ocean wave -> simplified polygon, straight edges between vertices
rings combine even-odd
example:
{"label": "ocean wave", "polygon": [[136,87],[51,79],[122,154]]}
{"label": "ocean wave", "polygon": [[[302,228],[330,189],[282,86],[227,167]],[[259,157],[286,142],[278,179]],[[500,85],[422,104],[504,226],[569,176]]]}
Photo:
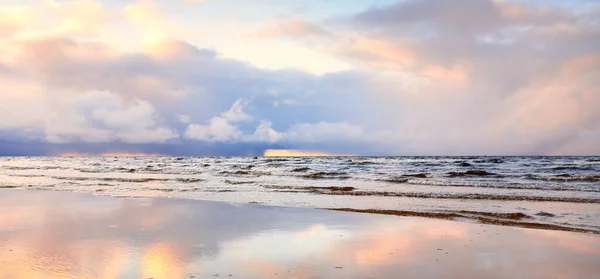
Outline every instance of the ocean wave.
{"label": "ocean wave", "polygon": [[311,179],[349,179],[350,177],[344,172],[317,172],[313,173],[307,174],[301,176],[302,178]]}
{"label": "ocean wave", "polygon": [[217,173],[216,175],[221,176],[247,176],[258,177],[262,176],[271,175],[271,173],[267,172],[253,171],[243,170],[239,170],[237,171],[222,171]]}
{"label": "ocean wave", "polygon": [[173,180],[177,182],[188,183],[195,183],[205,181],[204,179],[196,178],[177,178]]}
{"label": "ocean wave", "polygon": [[299,167],[301,168],[296,168],[290,171],[293,172],[306,172],[311,170],[313,170],[307,167]]}
{"label": "ocean wave", "polygon": [[539,212],[535,214],[536,216],[547,217],[555,217],[556,215],[554,214],[542,211],[540,212]]}
{"label": "ocean wave", "polygon": [[54,166],[45,166],[43,167],[39,167],[36,169],[43,170],[67,170],[72,169],[68,167]]}
{"label": "ocean wave", "polygon": [[16,177],[33,178],[47,177],[47,175],[41,174],[7,174],[7,176]]}
{"label": "ocean wave", "polygon": [[95,169],[85,169],[78,168],[74,169],[82,173],[105,173],[110,171]]}
{"label": "ocean wave", "polygon": [[580,175],[570,174],[548,175],[539,175],[529,174],[524,176],[524,178],[532,180],[537,180],[557,182],[600,182],[600,175]]}
{"label": "ocean wave", "polygon": [[481,163],[498,164],[502,164],[506,161],[500,158],[487,158],[485,159],[478,159],[473,161],[473,162],[477,163]]}
{"label": "ocean wave", "polygon": [[205,168],[211,165],[207,164],[201,164],[193,166],[194,168],[190,169],[191,165],[179,165],[171,166],[163,164],[158,165],[150,165],[143,167],[138,167],[134,168],[128,167],[114,167],[92,168],[73,168],[77,171],[83,173],[103,173],[145,173],[168,174],[199,174],[203,172],[200,168]]}
{"label": "ocean wave", "polygon": [[250,181],[238,181],[226,180],[222,181],[227,184],[234,185],[235,185],[252,184],[256,182]]}
{"label": "ocean wave", "polygon": [[452,199],[475,200],[492,200],[515,201],[555,202],[588,203],[600,203],[600,198],[588,197],[569,197],[547,196],[532,196],[493,194],[469,193],[441,193],[437,192],[433,193],[419,192],[401,192],[379,191],[330,191],[318,187],[292,186],[286,186],[280,189],[274,188],[271,189],[277,189],[277,192],[307,192],[315,194],[332,195],[365,196],[396,197],[421,198],[426,199]]}
{"label": "ocean wave", "polygon": [[50,178],[59,180],[78,181],[103,181],[110,182],[133,183],[159,182],[167,182],[172,181],[170,182],[191,183],[195,183],[204,181],[203,179],[197,178],[126,178],[104,177],[74,177],[54,176],[50,176]]}
{"label": "ocean wave", "polygon": [[374,162],[366,158],[353,158],[349,160],[348,161],[349,165],[361,166],[370,165],[375,165],[380,164],[375,162]]}
{"label": "ocean wave", "polygon": [[[575,186],[571,185],[561,185],[563,186],[548,184],[541,185],[537,184],[504,183],[492,182],[484,183],[486,182],[457,181],[448,181],[426,180],[409,180],[403,183],[411,185],[434,186],[463,187],[468,188],[487,188],[500,189],[523,190],[532,190],[553,191],[592,192],[600,192],[600,187],[583,186],[579,185]],[[377,180],[381,182],[386,180]]]}
{"label": "ocean wave", "polygon": [[113,168],[106,167],[104,168],[76,168],[74,169],[82,173],[133,173],[137,171],[136,169],[132,168],[125,168],[121,167]]}
{"label": "ocean wave", "polygon": [[408,182],[410,180],[407,178],[402,178],[394,177],[396,178],[379,179],[375,180],[378,181],[390,183],[394,183],[403,184]]}
{"label": "ocean wave", "polygon": [[6,169],[9,170],[17,170],[21,171],[28,170],[67,170],[72,169],[68,167],[56,166],[8,166],[0,166],[0,168]]}
{"label": "ocean wave", "polygon": [[447,173],[447,176],[450,177],[456,177],[475,176],[499,176],[498,174],[489,172],[484,170],[468,170],[470,171],[460,172],[451,172]]}
{"label": "ocean wave", "polygon": [[324,187],[314,186],[288,186],[266,185],[262,185],[262,187],[270,189],[276,189],[281,190],[286,189],[290,190],[309,191],[321,191],[325,190],[330,191],[336,191],[347,192],[356,190],[356,188],[355,187],[345,186],[328,186]]}
{"label": "ocean wave", "polygon": [[555,170],[564,170],[562,171],[571,170],[575,171],[588,170],[593,170],[593,168],[589,166],[583,165],[580,165],[576,166],[565,166],[553,167],[550,169]]}
{"label": "ocean wave", "polygon": [[29,167],[13,166],[2,166],[3,169],[12,170],[33,170],[38,169],[35,167]]}
{"label": "ocean wave", "polygon": [[216,193],[227,193],[236,192],[235,190],[229,189],[206,189],[208,190],[203,190],[203,192]]}
{"label": "ocean wave", "polygon": [[440,167],[446,165],[446,163],[436,162],[412,162],[414,163],[409,163],[409,165],[417,167]]}
{"label": "ocean wave", "polygon": [[417,178],[427,178],[431,175],[427,173],[417,173],[415,174],[405,174],[401,175],[404,177]]}
{"label": "ocean wave", "polygon": [[250,164],[248,165],[237,165],[233,166],[233,168],[245,170],[250,170],[254,168],[255,166]]}
{"label": "ocean wave", "polygon": [[144,189],[150,191],[169,192],[173,192],[177,190],[173,188],[147,188],[149,189]]}
{"label": "ocean wave", "polygon": [[270,158],[263,160],[268,163],[271,162],[285,162],[292,161],[291,159],[283,158]]}
{"label": "ocean wave", "polygon": [[121,178],[105,177],[99,178],[101,177],[70,177],[52,176],[51,178],[59,180],[82,181],[104,181],[123,182],[142,183],[146,182],[159,181],[169,181],[169,179],[157,178]]}

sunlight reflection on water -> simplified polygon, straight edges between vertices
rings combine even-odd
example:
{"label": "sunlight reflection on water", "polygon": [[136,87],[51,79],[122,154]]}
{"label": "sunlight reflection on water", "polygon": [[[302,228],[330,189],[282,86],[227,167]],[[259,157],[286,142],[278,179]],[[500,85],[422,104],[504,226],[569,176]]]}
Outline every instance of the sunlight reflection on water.
{"label": "sunlight reflection on water", "polygon": [[0,198],[0,278],[79,278],[110,279],[133,278],[204,278],[225,277],[242,278],[437,278],[441,277],[474,278],[511,278],[518,274],[527,278],[544,278],[555,276],[566,278],[595,278],[600,272],[597,260],[600,256],[600,236],[576,233],[510,228],[436,220],[287,208],[167,199],[140,198],[136,199],[99,197],[70,193],[2,190]]}

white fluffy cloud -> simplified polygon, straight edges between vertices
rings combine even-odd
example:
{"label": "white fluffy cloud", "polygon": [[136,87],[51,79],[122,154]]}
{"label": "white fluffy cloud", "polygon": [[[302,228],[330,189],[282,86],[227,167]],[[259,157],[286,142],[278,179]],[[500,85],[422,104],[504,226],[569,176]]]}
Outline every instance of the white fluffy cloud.
{"label": "white fluffy cloud", "polygon": [[255,118],[244,111],[245,107],[249,104],[246,100],[236,100],[230,109],[210,119],[206,125],[191,124],[188,126],[185,136],[190,139],[212,142],[258,142],[275,143],[279,142],[300,143],[313,143],[339,141],[348,142],[369,142],[377,140],[374,135],[368,137],[364,130],[360,127],[346,123],[330,123],[326,122],[293,124],[285,131],[279,132],[272,128],[272,123],[265,119],[261,120],[252,133],[244,133],[236,124],[240,122],[248,122]]}
{"label": "white fluffy cloud", "polygon": [[216,117],[211,119],[207,125],[201,125],[193,124],[189,125],[185,134],[186,138],[205,141],[229,141],[236,140],[241,138],[241,133],[238,128],[230,123],[225,119],[220,117]]}
{"label": "white fluffy cloud", "polygon": [[255,131],[253,135],[249,137],[250,140],[262,142],[275,143],[281,140],[283,136],[282,135],[282,134],[278,132],[271,127],[272,123],[266,120],[261,120],[260,124],[257,126]]}
{"label": "white fluffy cloud", "polygon": [[[174,130],[158,125],[158,117],[153,106],[147,102],[139,100],[126,101],[118,95],[104,91],[91,91],[66,98],[59,98],[55,100],[44,100],[41,105],[36,105],[39,109],[29,124],[30,128],[42,130],[46,139],[51,142],[70,142],[74,141],[101,142],[119,141],[129,143],[163,143],[178,136]],[[12,116],[19,118],[23,113]],[[4,118],[9,122],[14,118]]]}
{"label": "white fluffy cloud", "polygon": [[234,102],[230,109],[222,113],[218,116],[211,118],[206,125],[190,124],[185,132],[185,136],[190,139],[205,141],[231,141],[240,140],[242,137],[242,133],[235,124],[239,122],[248,121],[252,119],[251,116],[244,112],[244,108],[247,104],[247,101],[241,99]]}

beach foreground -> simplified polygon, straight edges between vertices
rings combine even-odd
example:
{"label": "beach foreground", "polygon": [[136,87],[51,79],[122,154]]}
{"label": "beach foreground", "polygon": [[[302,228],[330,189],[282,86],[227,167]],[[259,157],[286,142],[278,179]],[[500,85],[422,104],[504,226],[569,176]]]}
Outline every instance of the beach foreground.
{"label": "beach foreground", "polygon": [[411,217],[404,217],[305,209],[159,198],[116,198],[61,192],[2,190],[0,196],[0,278],[101,278],[105,279],[132,278],[286,278],[600,278],[600,236],[591,234],[506,227]]}

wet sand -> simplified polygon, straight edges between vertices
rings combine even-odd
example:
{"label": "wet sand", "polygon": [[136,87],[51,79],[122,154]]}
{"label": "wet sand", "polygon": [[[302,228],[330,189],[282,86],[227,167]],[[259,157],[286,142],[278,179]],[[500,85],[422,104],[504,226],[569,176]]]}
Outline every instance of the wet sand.
{"label": "wet sand", "polygon": [[332,211],[159,198],[114,198],[72,193],[2,189],[0,193],[0,279],[19,278],[92,278],[96,279],[137,278],[171,279],[184,278],[493,278],[600,278],[600,236],[591,234],[477,224],[417,217],[395,216]]}

